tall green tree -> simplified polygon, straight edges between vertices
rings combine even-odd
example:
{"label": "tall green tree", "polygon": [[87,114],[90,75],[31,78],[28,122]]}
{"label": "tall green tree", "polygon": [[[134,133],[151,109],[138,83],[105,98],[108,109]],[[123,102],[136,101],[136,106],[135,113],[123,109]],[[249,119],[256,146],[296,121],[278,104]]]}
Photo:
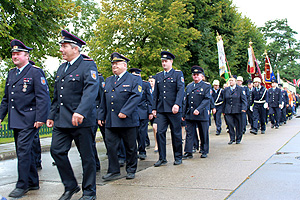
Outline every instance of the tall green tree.
{"label": "tall green tree", "polygon": [[[192,51],[192,57],[183,67],[185,74],[190,74],[189,70],[192,65],[199,65],[204,68],[208,81],[212,82],[213,79],[217,79],[221,80],[219,74],[218,55],[216,41],[217,32],[222,36],[224,43],[224,47],[229,66],[232,74],[243,76],[245,80],[249,76],[246,71],[248,58],[247,51],[248,45],[250,38],[257,46],[259,50],[265,43],[259,30],[248,18],[242,17],[240,13],[238,13],[236,7],[233,5],[231,0],[196,0],[193,4],[195,6],[194,19],[189,26],[195,28],[201,32],[202,36],[197,40],[192,42],[188,45],[188,50]],[[188,81],[192,81],[190,76],[186,76]],[[257,51],[258,54],[263,53],[263,49],[262,52]]]}
{"label": "tall green tree", "polygon": [[285,78],[291,81],[294,79],[300,79],[300,65],[297,61],[300,57],[300,43],[295,38],[295,34],[299,34],[291,28],[288,24],[287,19],[276,19],[278,20],[273,20],[265,22],[265,26],[260,28],[260,29],[264,35],[264,39],[268,41],[267,50],[273,70],[275,73],[279,70],[281,78]]}
{"label": "tall green tree", "polygon": [[14,0],[2,0],[0,3],[0,46],[1,44],[0,53],[0,58],[5,59],[10,57],[10,41],[13,39],[18,39],[22,41],[27,45],[34,48],[32,56],[36,62],[47,55],[50,55],[55,57],[59,55],[57,43],[59,38],[60,29],[65,26],[65,20],[74,16],[79,8],[70,0],[28,0],[24,1]]}
{"label": "tall green tree", "polygon": [[142,69],[144,78],[148,75],[154,74],[161,70],[160,53],[163,50],[169,50],[177,57],[174,61],[174,66],[179,68],[181,64],[185,63],[191,55],[190,51],[186,49],[186,45],[192,40],[199,38],[200,32],[192,27],[187,26],[193,19],[193,7],[189,0],[141,0],[137,1],[131,0],[117,0],[113,2],[106,0],[101,0],[101,12],[100,17],[97,22],[96,32],[95,30],[96,37],[90,41],[91,52],[90,54],[95,61],[105,77],[111,74],[111,69],[109,59],[111,53],[116,51],[125,55],[130,59],[130,67],[134,67]]}

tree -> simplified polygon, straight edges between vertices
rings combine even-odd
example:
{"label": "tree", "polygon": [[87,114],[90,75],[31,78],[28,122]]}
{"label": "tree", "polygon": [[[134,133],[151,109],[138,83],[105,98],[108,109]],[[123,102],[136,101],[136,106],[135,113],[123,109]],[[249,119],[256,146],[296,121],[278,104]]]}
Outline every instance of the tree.
{"label": "tree", "polygon": [[[242,16],[232,4],[232,0],[197,0],[192,4],[195,6],[194,19],[189,26],[195,28],[201,32],[202,36],[197,40],[191,42],[188,46],[188,50],[190,50],[192,54],[191,58],[183,67],[184,74],[190,74],[190,68],[194,65],[198,65],[204,68],[206,76],[208,77],[208,81],[212,81],[214,79],[220,79],[219,73],[218,56],[216,41],[217,32],[222,36],[224,43],[224,47],[226,55],[232,74],[238,75],[242,75],[245,79],[249,76],[246,71],[248,58],[247,51],[249,40],[252,39],[257,46],[259,48],[264,45],[263,37],[256,26],[247,18]],[[193,80],[189,75],[185,77],[189,81]]]}
{"label": "tree", "polygon": [[260,29],[264,35],[264,39],[268,41],[267,50],[274,73],[279,69],[281,78],[285,78],[291,81],[300,77],[300,65],[297,61],[300,57],[300,43],[293,37],[298,33],[292,29],[288,24],[287,19],[277,19],[279,20],[267,21],[265,24],[265,26],[260,28]]}
{"label": "tree", "polygon": [[2,0],[0,4],[0,42],[1,46],[0,51],[0,57],[3,59],[10,58],[11,52],[10,41],[13,39],[18,39],[22,41],[27,45],[34,48],[32,55],[35,61],[43,59],[47,54],[55,57],[59,55],[57,42],[58,41],[61,28],[64,27],[65,20],[74,16],[79,8],[70,0],[28,0],[24,1],[14,0]]}
{"label": "tree", "polygon": [[199,38],[200,32],[192,27],[187,27],[188,23],[193,19],[193,7],[188,0],[180,0],[176,1],[168,0],[141,0],[137,1],[131,0],[119,0],[112,3],[108,0],[103,0],[101,3],[101,12],[100,17],[97,22],[97,27],[95,32],[96,37],[89,42],[91,49],[91,55],[98,65],[98,67],[105,77],[111,74],[111,68],[109,60],[110,54],[116,51],[125,55],[130,59],[130,67],[135,67],[143,70],[143,79],[148,75],[154,74],[161,70],[160,53],[163,50],[170,50],[176,57],[173,64],[178,67],[189,59],[191,53],[184,47],[192,40]]}

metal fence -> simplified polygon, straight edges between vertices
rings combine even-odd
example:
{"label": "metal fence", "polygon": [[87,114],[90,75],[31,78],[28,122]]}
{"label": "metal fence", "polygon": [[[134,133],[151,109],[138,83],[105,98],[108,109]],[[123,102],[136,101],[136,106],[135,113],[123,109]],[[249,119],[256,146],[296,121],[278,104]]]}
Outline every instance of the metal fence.
{"label": "metal fence", "polygon": [[[0,130],[0,138],[10,138],[14,137],[13,130],[9,130],[7,124],[3,124],[1,129]],[[52,134],[52,128],[49,128],[45,125],[44,124],[41,128],[40,126],[39,135],[45,135]]]}

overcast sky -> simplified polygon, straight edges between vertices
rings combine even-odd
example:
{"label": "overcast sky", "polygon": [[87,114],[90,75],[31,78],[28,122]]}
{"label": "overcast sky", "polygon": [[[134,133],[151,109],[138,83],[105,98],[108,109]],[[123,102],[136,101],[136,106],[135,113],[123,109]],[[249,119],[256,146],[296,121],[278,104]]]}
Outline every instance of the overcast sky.
{"label": "overcast sky", "polygon": [[264,26],[265,22],[270,20],[281,19],[287,18],[288,24],[292,29],[299,33],[294,37],[298,40],[300,40],[300,21],[299,23],[300,15],[300,0],[250,0],[252,1],[246,0],[232,0],[233,4],[237,7],[238,11],[249,18],[259,27]]}

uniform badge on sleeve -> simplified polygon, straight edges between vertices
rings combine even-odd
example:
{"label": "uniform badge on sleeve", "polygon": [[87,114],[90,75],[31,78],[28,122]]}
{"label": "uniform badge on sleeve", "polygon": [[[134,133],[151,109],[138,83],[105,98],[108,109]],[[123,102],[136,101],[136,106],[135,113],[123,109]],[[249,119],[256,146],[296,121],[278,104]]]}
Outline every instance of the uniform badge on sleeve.
{"label": "uniform badge on sleeve", "polygon": [[138,87],[138,91],[141,92],[142,90],[142,86],[139,85]]}
{"label": "uniform badge on sleeve", "polygon": [[96,71],[92,70],[91,71],[91,76],[95,81],[97,78],[97,76],[96,73],[97,75]]}
{"label": "uniform badge on sleeve", "polygon": [[105,82],[102,82],[102,88],[106,87],[105,86]]}
{"label": "uniform badge on sleeve", "polygon": [[46,81],[45,77],[41,77],[41,83],[42,85],[46,85]]}
{"label": "uniform badge on sleeve", "polygon": [[181,82],[184,83],[184,77],[181,77]]}

